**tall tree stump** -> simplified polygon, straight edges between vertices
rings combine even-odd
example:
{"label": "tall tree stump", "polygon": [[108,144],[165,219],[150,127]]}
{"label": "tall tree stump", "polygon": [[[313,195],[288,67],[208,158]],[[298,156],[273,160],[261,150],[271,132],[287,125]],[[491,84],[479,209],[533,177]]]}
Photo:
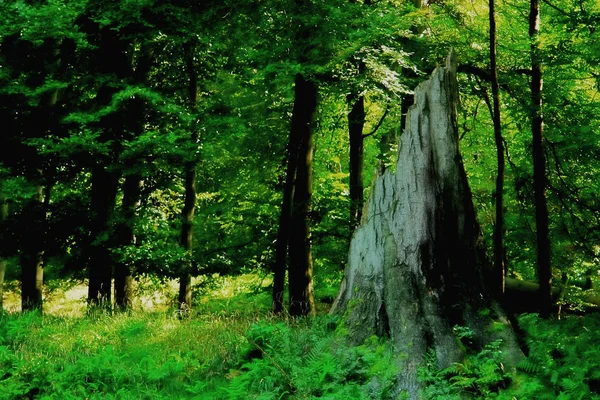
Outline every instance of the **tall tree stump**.
{"label": "tall tree stump", "polygon": [[414,102],[408,113],[406,129],[400,139],[396,172],[387,171],[375,180],[359,226],[352,237],[344,279],[331,312],[343,315],[352,339],[358,342],[373,334],[389,336],[398,355],[401,373],[398,377],[398,390],[407,391],[412,399],[418,397],[417,367],[423,363],[427,351],[434,351],[440,369],[464,358],[464,348],[453,331],[454,326],[467,326],[473,331],[473,345],[480,348],[492,340],[502,338],[507,364],[515,363],[521,356],[512,328],[486,286],[489,265],[481,246],[481,235],[459,150],[456,117],[458,98],[455,60],[451,53],[445,67],[436,68],[430,79],[417,87]]}

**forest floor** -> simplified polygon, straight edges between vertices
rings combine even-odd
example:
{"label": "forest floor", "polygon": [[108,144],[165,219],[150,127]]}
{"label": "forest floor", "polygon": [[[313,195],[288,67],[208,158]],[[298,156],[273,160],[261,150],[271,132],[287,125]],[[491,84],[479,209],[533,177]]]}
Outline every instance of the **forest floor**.
{"label": "forest floor", "polygon": [[[197,283],[197,303],[191,315],[180,318],[172,302],[176,287],[148,280],[137,288],[137,302],[132,313],[85,315],[85,287],[78,283],[56,288],[47,294],[45,315],[18,313],[18,296],[10,290],[5,302],[6,313],[0,315],[0,399],[251,399],[397,399],[393,384],[398,372],[392,351],[385,340],[373,337],[357,347],[347,344],[345,328],[326,313],[329,304],[319,303],[319,316],[311,319],[295,319],[270,315],[270,281],[260,274],[247,274],[232,278],[214,277]],[[504,370],[498,346],[493,344],[468,357],[464,362],[442,371],[435,369],[430,361],[420,370],[424,399],[494,398],[508,399],[600,399],[600,318],[596,315],[581,317],[574,316],[552,321],[542,321],[532,314],[519,317],[530,349],[529,357],[517,366],[517,371]]]}

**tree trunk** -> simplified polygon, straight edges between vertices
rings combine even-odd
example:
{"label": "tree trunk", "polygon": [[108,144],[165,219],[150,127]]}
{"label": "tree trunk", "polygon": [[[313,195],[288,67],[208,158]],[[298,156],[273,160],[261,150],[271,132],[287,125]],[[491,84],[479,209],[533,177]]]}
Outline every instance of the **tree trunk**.
{"label": "tree trunk", "polygon": [[[133,227],[135,223],[136,211],[140,201],[142,182],[142,177],[139,164],[140,160],[125,160],[126,174],[123,190],[122,209],[122,220],[118,227],[117,238],[119,247],[130,246],[136,243]],[[118,310],[125,311],[131,309],[133,298],[133,265],[128,261],[122,261],[115,263],[114,277],[115,293],[115,305]],[[127,114],[125,120],[125,140],[130,141],[137,135],[142,135],[145,129],[146,115],[146,102],[139,96],[129,100],[126,110]],[[151,65],[153,54],[153,48],[146,43],[142,44],[136,64],[134,56],[135,42],[130,52],[131,56],[129,62],[134,83],[138,85],[146,84]]]}
{"label": "tree trunk", "polygon": [[501,123],[499,93],[498,76],[496,62],[496,31],[495,8],[495,0],[489,0],[489,20],[490,42],[490,64],[492,83],[493,117],[494,133],[497,155],[497,166],[496,187],[495,210],[494,245],[494,258],[493,287],[500,296],[504,293],[504,279],[505,275],[504,254],[504,221],[503,210],[504,188],[504,174],[505,168],[504,147],[501,129]]}
{"label": "tree trunk", "polygon": [[[272,300],[273,302],[273,311],[276,315],[284,311],[284,295],[288,245],[289,240],[294,190],[294,183],[298,161],[299,146],[301,141],[299,135],[301,132],[297,129],[290,129],[287,155],[286,172],[280,216],[275,249],[275,262],[273,268],[274,275]],[[300,112],[294,108],[294,115]]]}
{"label": "tree trunk", "polygon": [[92,182],[91,197],[92,224],[91,231],[92,242],[90,246],[90,258],[88,262],[89,275],[88,302],[90,306],[111,309],[111,298],[112,262],[111,249],[113,244],[111,240],[113,234],[110,222],[113,214],[118,189],[119,173],[111,171],[102,165],[93,167],[91,182]]}
{"label": "tree trunk", "polygon": [[192,163],[186,167],[185,188],[185,194],[184,207],[182,211],[182,217],[183,221],[181,235],[181,244],[186,252],[185,266],[183,264],[183,271],[180,277],[180,284],[178,300],[180,311],[188,311],[192,304],[191,283],[191,271],[193,263],[193,222],[195,207],[195,202],[196,190],[195,186],[196,178],[196,172],[195,163]]}
{"label": "tree trunk", "polygon": [[[349,257],[343,282],[331,312],[344,316],[351,337],[358,343],[373,334],[389,336],[399,356],[398,394],[402,391],[415,400],[418,395],[417,369],[423,362],[428,351],[435,351],[438,367],[444,368],[461,359],[464,351],[453,331],[454,325],[467,326],[473,331],[473,340],[478,349],[497,337],[502,337],[508,364],[516,362],[521,354],[509,324],[498,305],[491,298],[483,280],[485,261],[484,250],[480,247],[481,235],[459,151],[455,107],[458,99],[455,62],[451,54],[446,66],[437,68],[430,79],[415,90],[415,103],[409,110],[407,127],[400,140],[396,173],[387,171],[375,181],[363,224],[356,230],[350,246]],[[508,327],[501,332],[491,329],[495,319]]]}
{"label": "tree trunk", "polygon": [[360,223],[364,201],[363,165],[364,163],[364,141],[363,130],[366,116],[364,102],[364,96],[352,94],[348,96],[348,102],[351,108],[348,118],[350,165],[349,171],[350,189],[350,224],[352,231]]}
{"label": "tree trunk", "polygon": [[8,214],[8,202],[4,196],[0,195],[0,239],[3,244],[2,249],[0,249],[0,315],[3,310],[3,292],[5,275],[7,263],[6,256],[4,248],[4,243],[6,243],[6,236],[7,234],[5,224]]}
{"label": "tree trunk", "polygon": [[42,310],[43,272],[44,259],[45,229],[44,188],[41,184],[36,187],[36,194],[25,207],[24,211],[26,222],[26,226],[30,229],[26,238],[22,238],[22,243],[21,266],[22,270],[21,283],[21,291],[22,311]]}
{"label": "tree trunk", "polygon": [[[126,176],[123,188],[122,211],[122,220],[118,227],[117,238],[120,246],[129,246],[135,244],[135,237],[133,227],[135,220],[136,208],[138,207],[141,193],[142,179],[138,173]],[[133,298],[133,285],[132,266],[128,260],[121,260],[115,264],[114,276],[115,304],[116,308],[121,311],[126,311],[131,309]]]}
{"label": "tree trunk", "polygon": [[298,74],[295,81],[295,99],[292,120],[292,136],[298,135],[300,142],[294,192],[289,249],[290,263],[288,276],[289,282],[290,306],[290,314],[294,316],[314,314],[315,310],[312,274],[312,262],[310,228],[310,218],[312,190],[313,136],[315,115],[317,103],[317,88],[314,82],[305,79],[302,75]]}
{"label": "tree trunk", "polygon": [[531,57],[532,63],[531,70],[532,74],[531,81],[532,112],[531,116],[532,130],[532,145],[534,176],[534,188],[536,223],[537,249],[538,275],[540,286],[540,294],[541,300],[540,315],[546,319],[550,316],[552,308],[552,297],[551,293],[552,275],[550,253],[549,228],[548,214],[546,198],[546,162],[544,150],[542,100],[542,66],[539,47],[540,16],[539,9],[539,0],[531,0],[530,4],[529,27],[529,33],[531,41]]}
{"label": "tree trunk", "polygon": [[[193,223],[196,200],[196,181],[197,175],[196,171],[197,161],[192,157],[185,164],[185,191],[184,206],[182,210],[182,214],[181,245],[185,251],[186,257],[181,269],[179,280],[180,285],[178,297],[179,309],[182,313],[189,310],[192,304],[191,277],[191,273],[193,265]],[[193,60],[193,46],[187,42],[184,46],[184,53],[186,64],[186,68],[188,75],[188,100],[190,108],[194,113],[197,112],[198,92],[198,87],[197,76]],[[194,145],[198,139],[198,135],[194,127],[190,140]]]}
{"label": "tree trunk", "polygon": [[[112,144],[109,154],[105,156],[101,156],[99,161],[92,167],[91,186],[91,242],[89,251],[88,270],[89,275],[88,304],[92,307],[100,307],[108,310],[112,310],[112,301],[111,294],[113,271],[113,264],[112,249],[117,243],[112,222],[120,178],[123,171],[118,163],[119,156],[122,146],[123,134],[126,129],[128,121],[121,110],[104,116],[98,125],[101,132],[99,142]],[[121,38],[118,32],[108,27],[103,27],[100,31],[96,60],[98,73],[110,77],[112,85],[108,83],[99,89],[97,96],[97,103],[101,106],[107,106],[113,99],[113,95],[119,90],[114,84],[120,84],[133,76],[131,56],[131,43]]]}

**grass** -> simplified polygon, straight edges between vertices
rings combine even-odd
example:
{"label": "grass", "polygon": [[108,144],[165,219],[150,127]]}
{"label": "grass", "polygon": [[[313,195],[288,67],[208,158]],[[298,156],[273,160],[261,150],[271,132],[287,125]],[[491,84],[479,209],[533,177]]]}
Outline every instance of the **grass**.
{"label": "grass", "polygon": [[[168,300],[170,289],[169,284],[165,294],[148,293],[148,288],[138,287],[138,291],[143,294],[137,305],[137,311],[127,314],[104,315],[85,317],[85,287],[79,285],[52,296],[45,304],[45,313],[41,317],[37,313],[17,314],[17,296],[9,294],[6,301],[7,309],[14,311],[0,315],[0,399],[34,398],[136,398],[207,398],[197,393],[200,385],[206,391],[223,383],[229,370],[239,363],[241,348],[247,345],[245,333],[253,323],[272,319],[268,312],[270,300],[267,292],[249,293],[247,289],[257,278],[253,276],[242,276],[237,279],[223,279],[218,290],[209,290],[202,296],[194,313],[181,321]],[[151,311],[140,311],[143,302],[152,306]]]}
{"label": "grass", "polygon": [[[272,316],[269,311],[271,299],[267,279],[257,274],[246,274],[233,278],[214,276],[196,281],[197,304],[189,317],[180,319],[171,300],[175,297],[176,285],[143,280],[137,287],[138,300],[134,312],[124,314],[85,316],[85,287],[75,285],[53,291],[47,298],[45,314],[12,312],[0,314],[0,399],[264,399],[397,399],[394,389],[398,370],[393,351],[385,340],[372,337],[360,346],[349,346],[343,328],[323,312],[314,319],[296,319]],[[424,399],[478,398],[519,399],[537,398],[542,399],[600,399],[600,347],[600,320],[598,316],[570,317],[554,322],[541,321],[531,314],[520,318],[532,350],[529,358],[519,365],[516,373],[503,370],[497,348],[489,348],[444,371],[423,370]],[[16,295],[10,294],[7,304],[15,310]],[[326,310],[328,304],[320,304],[321,311]]]}

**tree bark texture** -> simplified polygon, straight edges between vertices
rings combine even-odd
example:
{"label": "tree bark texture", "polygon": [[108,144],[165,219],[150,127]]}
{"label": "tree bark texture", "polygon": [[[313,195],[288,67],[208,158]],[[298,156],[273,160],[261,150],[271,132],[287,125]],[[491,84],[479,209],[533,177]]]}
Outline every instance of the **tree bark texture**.
{"label": "tree bark texture", "polygon": [[[192,304],[191,272],[193,265],[193,224],[196,200],[196,185],[197,173],[196,171],[197,161],[192,159],[185,162],[185,183],[184,206],[182,210],[182,223],[180,243],[186,253],[186,257],[182,266],[179,281],[180,285],[179,289],[178,300],[179,308],[181,312],[189,310]],[[193,112],[197,112],[198,92],[198,88],[197,75],[193,60],[193,46],[189,43],[184,44],[184,53],[186,64],[186,68],[188,75],[188,100],[190,108]],[[191,140],[194,144],[198,139],[198,133],[192,128]]]}
{"label": "tree bark texture", "polygon": [[497,167],[495,208],[494,247],[494,258],[493,287],[500,296],[504,293],[505,280],[504,249],[504,217],[503,213],[505,161],[504,156],[504,145],[501,128],[501,121],[499,91],[496,56],[496,30],[495,7],[495,0],[489,0],[490,65],[492,82],[493,119],[494,133],[497,155]]}
{"label": "tree bark texture", "polygon": [[298,74],[295,80],[295,99],[292,120],[291,135],[300,137],[297,168],[295,179],[289,246],[289,253],[290,261],[288,274],[290,303],[289,312],[294,316],[314,314],[315,310],[312,274],[312,260],[310,230],[310,218],[312,191],[312,171],[314,146],[313,137],[317,99],[317,88],[315,83]]}
{"label": "tree bark texture", "polygon": [[349,141],[350,147],[349,151],[350,165],[349,171],[350,189],[350,222],[352,231],[360,223],[364,201],[363,165],[364,163],[364,140],[363,131],[366,117],[364,101],[364,96],[348,95],[348,101],[351,108],[348,117]]}
{"label": "tree bark texture", "polygon": [[531,109],[532,139],[532,145],[534,176],[534,190],[536,222],[538,275],[540,286],[540,295],[541,299],[540,315],[546,318],[550,316],[552,308],[552,298],[551,293],[552,277],[549,234],[549,221],[546,196],[546,162],[544,150],[542,99],[542,87],[543,83],[542,68],[539,46],[540,16],[539,0],[531,0],[530,4],[529,27],[529,32],[531,43],[531,93],[532,105]]}
{"label": "tree bark texture", "polygon": [[455,108],[458,99],[455,62],[451,54],[445,67],[438,67],[429,80],[419,85],[415,92],[415,104],[410,108],[407,118],[407,128],[401,137],[395,174],[388,170],[374,182],[371,196],[364,211],[363,222],[355,232],[351,242],[348,261],[340,291],[331,312],[343,315],[352,339],[358,342],[373,334],[389,336],[402,361],[398,378],[398,390],[415,399],[418,392],[417,369],[428,351],[434,350],[440,369],[462,359],[463,350],[452,328],[457,325],[469,327],[473,332],[475,345],[482,348],[491,338],[492,317],[506,325],[506,329],[496,334],[503,338],[508,354],[507,361],[514,361],[521,355],[507,320],[488,294],[483,281],[485,258],[481,245],[481,235],[459,151]]}

